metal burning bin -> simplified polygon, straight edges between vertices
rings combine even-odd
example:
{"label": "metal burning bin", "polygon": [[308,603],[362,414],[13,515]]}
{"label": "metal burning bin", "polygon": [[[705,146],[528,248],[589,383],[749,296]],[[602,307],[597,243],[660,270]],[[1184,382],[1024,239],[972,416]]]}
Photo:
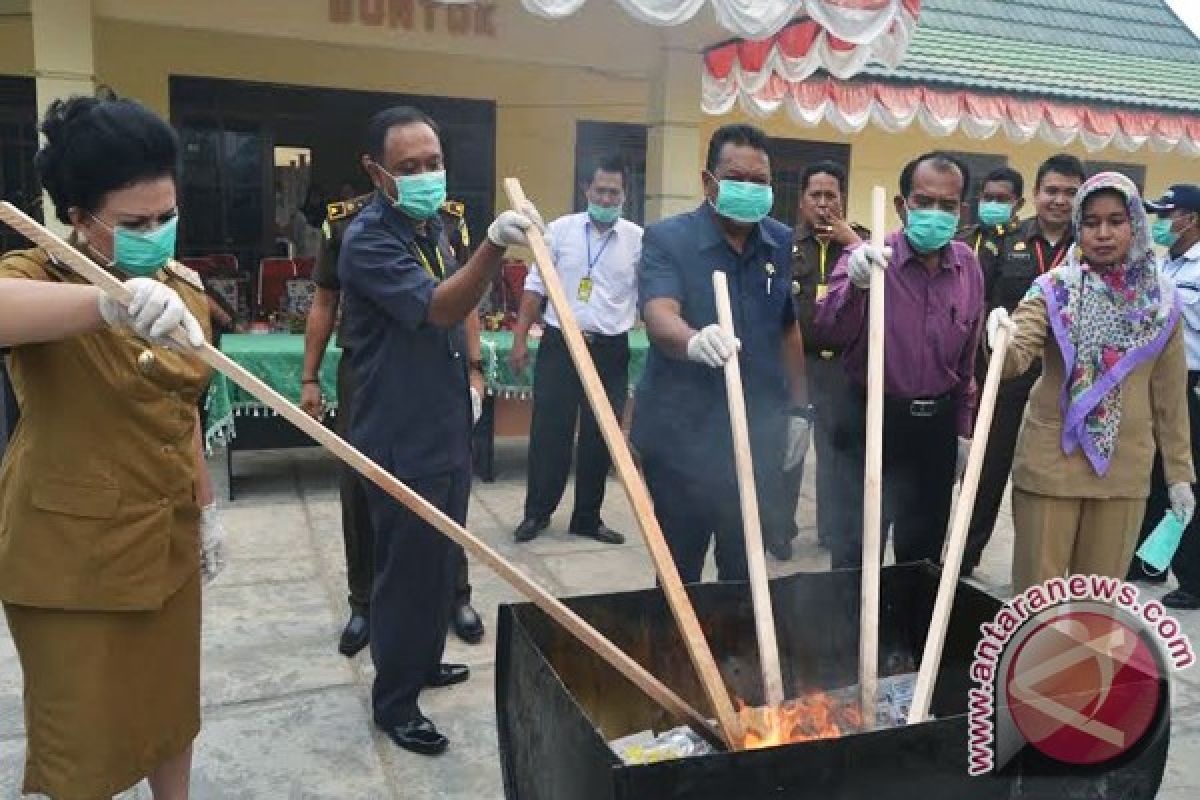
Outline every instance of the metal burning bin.
{"label": "metal burning bin", "polygon": [[[1169,706],[1163,702],[1144,741],[1119,759],[1091,768],[1056,763],[1027,747],[997,774],[971,778],[967,773],[969,669],[982,624],[995,616],[1002,603],[984,592],[960,582],[932,706],[935,719],[925,723],[761,750],[714,754],[641,766],[625,766],[606,743],[642,729],[664,731],[676,724],[638,690],[529,603],[501,606],[496,675],[496,702],[505,793],[508,800],[779,800],[788,798],[890,800],[960,800],[966,798],[1123,798],[1153,798],[1163,777],[1169,737]],[[837,689],[857,682],[859,574],[856,570],[796,575],[771,582],[785,684],[801,691]],[[649,590],[575,598],[566,603],[697,708],[706,708],[701,690],[661,591]],[[762,703],[750,592],[745,584],[702,584],[688,589],[724,676],[735,695],[752,705]],[[931,615],[940,573],[929,564],[886,567],[881,580],[880,676],[915,671]]]}

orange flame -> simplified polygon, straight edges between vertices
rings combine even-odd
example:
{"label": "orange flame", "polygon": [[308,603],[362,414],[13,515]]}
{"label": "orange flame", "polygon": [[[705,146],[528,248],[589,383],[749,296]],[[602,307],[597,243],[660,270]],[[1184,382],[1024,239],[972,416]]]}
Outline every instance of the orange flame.
{"label": "orange flame", "polygon": [[836,738],[862,728],[862,716],[856,704],[840,701],[823,692],[816,691],[785,702],[779,707],[749,707],[739,700],[738,713],[745,732],[743,749],[758,749],[828,738]]}

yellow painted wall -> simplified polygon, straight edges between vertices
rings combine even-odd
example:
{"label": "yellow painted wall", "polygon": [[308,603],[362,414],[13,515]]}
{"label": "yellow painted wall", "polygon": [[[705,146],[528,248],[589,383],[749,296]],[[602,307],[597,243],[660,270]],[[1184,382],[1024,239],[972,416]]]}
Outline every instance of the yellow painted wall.
{"label": "yellow painted wall", "polygon": [[[528,194],[550,215],[566,212],[571,207],[576,120],[644,122],[647,92],[646,79],[607,75],[586,68],[532,67],[523,63],[461,56],[439,58],[425,53],[383,48],[365,49],[348,45],[292,41],[208,31],[167,28],[101,18],[95,28],[97,79],[165,114],[169,111],[169,75],[214,77],[296,85],[495,100],[497,107],[497,180],[511,174],[522,178]],[[361,131],[348,132],[348,146],[357,146]],[[506,200],[497,196],[497,207],[506,207]]]}
{"label": "yellow painted wall", "polygon": [[[1055,147],[1038,139],[1021,145],[1013,142],[1002,133],[988,140],[973,139],[960,132],[948,137],[930,137],[917,124],[901,134],[890,134],[870,125],[859,134],[845,135],[826,123],[814,128],[799,126],[783,113],[764,120],[751,119],[739,112],[719,117],[706,116],[702,124],[702,141],[706,143],[712,132],[721,125],[732,122],[748,122],[760,126],[772,137],[834,142],[851,145],[848,212],[851,219],[869,225],[871,187],[882,184],[891,196],[898,193],[898,179],[901,169],[908,160],[929,150],[942,149],[957,151],[1007,155],[1009,164],[1026,178],[1026,213],[1031,213],[1032,185],[1038,165],[1057,152],[1069,152],[1082,160],[1111,161],[1146,165],[1146,193],[1156,196],[1173,182],[1200,180],[1200,160],[1179,155],[1154,153],[1147,147],[1132,153],[1113,148],[1089,154],[1078,142],[1064,148]],[[889,229],[899,226],[899,221],[889,204]]]}
{"label": "yellow painted wall", "polygon": [[33,77],[34,63],[31,20],[29,16],[0,16],[0,75]]}

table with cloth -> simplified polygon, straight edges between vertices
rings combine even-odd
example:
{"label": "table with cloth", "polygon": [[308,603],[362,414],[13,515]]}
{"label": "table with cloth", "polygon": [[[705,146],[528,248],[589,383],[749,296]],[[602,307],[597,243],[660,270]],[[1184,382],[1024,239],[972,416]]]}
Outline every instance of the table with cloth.
{"label": "table with cloth", "polygon": [[[312,446],[316,443],[221,373],[213,376],[206,400],[205,440],[208,447],[225,445],[230,500],[234,491],[233,452],[238,451],[305,446]],[[529,345],[531,365],[523,375],[514,375],[509,363],[513,335],[508,331],[482,332],[481,349],[487,393],[484,404],[484,415],[475,431],[475,462],[477,474],[487,482],[493,479],[494,463],[495,401],[497,397],[508,399],[527,399],[532,396],[533,363],[536,358],[538,339],[531,337]],[[220,348],[223,353],[294,403],[300,402],[305,337],[298,334],[227,334],[221,338]],[[330,425],[337,412],[336,374],[342,351],[331,342],[322,361],[319,379],[327,410],[326,423]],[[635,386],[644,369],[649,343],[644,330],[636,329],[630,335],[630,387]]]}

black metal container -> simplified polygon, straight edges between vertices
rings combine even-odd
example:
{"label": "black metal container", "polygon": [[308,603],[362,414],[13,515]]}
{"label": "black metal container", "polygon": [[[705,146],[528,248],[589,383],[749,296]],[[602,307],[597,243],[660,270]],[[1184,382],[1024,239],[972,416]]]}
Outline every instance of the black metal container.
{"label": "black metal container", "polygon": [[[1002,607],[999,600],[966,584],[959,585],[929,722],[768,749],[709,755],[642,766],[625,766],[606,742],[644,729],[665,730],[676,724],[629,682],[530,604],[505,605],[500,608],[496,678],[498,732],[506,799],[511,800],[778,800],[786,798],[889,800],[960,800],[968,798],[1138,799],[1154,797],[1163,777],[1169,737],[1169,707],[1164,699],[1144,741],[1118,759],[1092,768],[1056,763],[1027,746],[998,773],[975,778],[967,774],[969,670],[982,625]],[[799,692],[848,686],[857,682],[859,572],[838,571],[788,576],[771,582],[785,684]],[[657,589],[569,599],[567,604],[697,708],[705,709],[703,695],[664,598]],[[688,589],[724,677],[734,694],[752,705],[762,703],[750,594],[746,584],[701,584]],[[937,568],[925,564],[885,567],[882,579],[880,659],[881,676],[915,671],[928,628],[939,577]]]}

